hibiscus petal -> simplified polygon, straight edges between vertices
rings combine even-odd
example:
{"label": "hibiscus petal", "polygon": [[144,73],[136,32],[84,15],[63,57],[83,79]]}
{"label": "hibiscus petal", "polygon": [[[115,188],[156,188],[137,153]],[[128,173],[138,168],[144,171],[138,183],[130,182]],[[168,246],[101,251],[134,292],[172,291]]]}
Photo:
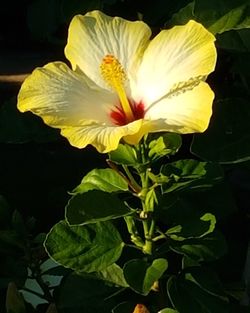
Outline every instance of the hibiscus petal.
{"label": "hibiscus petal", "polygon": [[75,16],[72,21],[69,28],[68,42],[65,50],[65,54],[74,69],[78,66],[86,75],[100,86],[104,88],[109,88],[100,74],[100,65],[104,56],[110,54],[117,58],[127,74],[129,79],[132,80],[138,66],[142,54],[146,46],[148,45],[151,34],[150,28],[144,23],[140,21],[131,22],[119,17],[110,17],[98,11],[88,12],[85,16],[79,15]]}
{"label": "hibiscus petal", "polygon": [[91,121],[97,121],[102,123],[111,124],[109,113],[112,105],[116,100],[112,94],[94,85],[90,86],[91,81],[87,81],[85,77],[74,72],[65,64],[61,62],[48,63],[44,68],[36,68],[33,72],[25,81],[22,86],[18,96],[18,108],[21,112],[30,111],[40,116],[49,126],[60,128],[66,126],[80,126]]}
{"label": "hibiscus petal", "polygon": [[163,97],[172,90],[181,88],[191,84],[195,84],[197,81],[204,80],[205,77],[214,70],[216,61],[216,51],[214,43],[215,37],[210,33],[200,24],[192,20],[183,26],[176,26],[169,30],[163,30],[153,39],[145,51],[141,65],[137,76],[138,82],[137,88],[143,97],[145,104],[149,105]]}
{"label": "hibiscus petal", "polygon": [[[200,82],[199,85],[192,89],[175,96],[165,98],[151,107],[146,114],[145,119],[150,119],[154,123],[156,131],[166,131],[180,133],[187,133],[202,132],[207,129],[212,112],[212,105],[214,97],[214,94],[209,85],[204,82]],[[152,133],[155,130],[151,130]]]}
{"label": "hibiscus petal", "polygon": [[106,153],[116,149],[122,137],[133,134],[137,133],[140,129],[143,120],[138,120],[134,122],[124,126],[118,127],[111,127],[95,124],[86,125],[82,127],[72,127],[62,128],[61,133],[64,136],[68,139],[71,145],[80,148],[84,148],[89,144],[95,147],[98,151],[102,153]]}

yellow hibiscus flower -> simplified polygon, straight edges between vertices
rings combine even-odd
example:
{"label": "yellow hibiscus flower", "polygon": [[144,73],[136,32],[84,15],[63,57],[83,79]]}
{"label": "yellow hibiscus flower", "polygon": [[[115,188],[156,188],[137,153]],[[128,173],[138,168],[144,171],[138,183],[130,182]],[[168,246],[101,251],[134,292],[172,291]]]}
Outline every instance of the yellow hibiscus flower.
{"label": "yellow hibiscus flower", "polygon": [[105,153],[116,149],[121,139],[131,144],[137,144],[145,133],[165,131],[183,134],[206,131],[212,112],[212,105],[214,94],[205,81],[207,75],[214,70],[216,61],[215,37],[200,24],[192,20],[182,26],[176,26],[169,30],[163,30],[154,38],[150,41],[151,29],[142,21],[128,21],[119,17],[110,17],[99,11],[92,11],[83,16],[79,15],[74,17],[69,27],[68,41],[64,52],[71,64],[72,70],[63,62],[53,62],[35,70],[23,83],[18,96],[18,108],[21,112],[30,111],[40,116],[46,124],[61,129],[61,134],[67,138],[72,146],[83,148],[89,144],[94,146],[99,152]]}

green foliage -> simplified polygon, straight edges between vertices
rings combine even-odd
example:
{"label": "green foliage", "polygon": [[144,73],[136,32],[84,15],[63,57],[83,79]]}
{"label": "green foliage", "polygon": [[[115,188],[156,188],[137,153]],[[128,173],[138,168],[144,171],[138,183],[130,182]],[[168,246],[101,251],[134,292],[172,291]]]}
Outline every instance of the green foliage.
{"label": "green foliage", "polygon": [[[195,3],[194,13],[198,18],[199,21],[204,21],[204,26],[208,28],[211,32],[215,34],[224,32],[229,30],[236,29],[250,28],[250,19],[249,15],[250,11],[250,6],[249,1],[243,0],[226,1],[224,0],[215,1],[215,0],[207,2],[203,0],[196,0]],[[218,9],[214,10],[215,6]]]}
{"label": "green foliage", "polygon": [[154,285],[161,277],[166,270],[168,266],[167,260],[162,258],[163,259],[156,259],[151,263],[148,262],[142,259],[134,259],[127,262],[124,267],[124,275],[127,282],[133,290],[143,295],[147,295],[153,287]]}
{"label": "green foliage", "polygon": [[[234,31],[229,31],[217,36],[217,46],[221,49],[230,50],[228,51],[235,52],[243,52],[245,53],[250,51],[250,29],[242,29],[240,30]],[[244,54],[240,59],[242,64],[244,64],[244,67],[240,66],[240,65],[236,66],[236,70],[240,70],[241,69],[246,70],[249,66],[249,56],[248,54]],[[249,72],[245,74],[249,74]]]}
{"label": "green foliage", "polygon": [[196,312],[205,313],[209,312],[218,313],[228,312],[228,301],[224,294],[222,289],[214,274],[210,271],[207,272],[207,270],[203,268],[189,268],[176,277],[169,279],[167,287],[169,296],[171,301],[173,305],[179,312],[183,313]]}
{"label": "green foliage", "polygon": [[114,263],[103,270],[95,273],[95,278],[101,279],[102,280],[108,283],[110,283],[116,286],[121,287],[128,287],[128,285],[124,277],[123,271],[121,267]]}
{"label": "green foliage", "polygon": [[50,257],[60,264],[66,267],[79,271],[83,271],[88,273],[103,270],[118,260],[121,254],[124,244],[116,228],[109,222],[102,222],[81,226],[69,226],[65,221],[61,221],[54,226],[49,233],[45,241],[45,247]]}
{"label": "green foliage", "polygon": [[109,157],[111,161],[116,163],[119,164],[135,166],[137,165],[137,154],[135,148],[132,147],[132,146],[125,144],[119,144],[118,148],[116,150],[109,153]]}
{"label": "green foliage", "polygon": [[196,219],[192,216],[193,217],[188,220],[183,220],[182,224],[173,227],[168,229],[166,233],[167,236],[174,240],[181,241],[188,239],[195,238],[201,238],[214,231],[215,226],[216,222],[215,216],[209,213],[207,213],[202,216]]}
{"label": "green foliage", "polygon": [[73,190],[72,194],[82,193],[86,192],[90,190],[101,190],[107,192],[123,191],[127,191],[128,189],[128,184],[125,179],[121,177],[118,173],[111,169],[95,169],[90,172],[84,177],[79,185]]}
{"label": "green foliage", "polygon": [[202,0],[196,0],[191,2],[185,7],[175,14],[174,14],[170,24],[184,24],[189,21],[187,20],[194,19],[197,21],[202,23],[208,30],[214,34],[220,34],[230,30],[250,28],[250,6],[249,1],[243,0],[238,1],[238,0],[233,1],[217,0],[208,1]]}
{"label": "green foliage", "polygon": [[176,154],[181,146],[182,142],[181,136],[179,134],[167,133],[165,134],[160,135],[162,136],[156,135],[149,135],[148,142],[149,142],[148,147],[148,156],[149,158],[152,162],[164,156],[168,155],[172,155]]}
{"label": "green foliage", "polygon": [[182,241],[179,243],[176,242],[170,243],[170,248],[174,251],[188,257],[196,262],[209,261],[213,261],[218,259],[226,253],[227,249],[225,240],[222,234],[216,231],[208,235],[201,238],[189,239]]}
{"label": "green foliage", "polygon": [[98,279],[94,279],[90,277],[84,277],[75,273],[72,273],[64,278],[60,287],[58,291],[57,300],[57,305],[60,310],[66,313],[80,313],[84,312],[89,313],[97,313],[101,312],[106,313],[110,313],[112,308],[114,305],[114,301],[111,297],[113,293],[117,291],[115,287],[107,285],[104,281]]}
{"label": "green foliage", "polygon": [[118,218],[132,213],[130,209],[117,197],[109,193],[98,190],[93,190],[82,194],[78,194],[72,197],[66,207],[66,219],[70,225],[82,225],[104,221]]}
{"label": "green foliage", "polygon": [[162,185],[162,189],[163,193],[182,190],[187,188],[192,189],[212,187],[214,183],[222,179],[223,174],[222,170],[219,165],[215,163],[211,163],[199,162],[200,161],[189,159],[191,160],[182,160],[164,165],[162,166],[161,171],[161,175],[167,177],[166,183]]}

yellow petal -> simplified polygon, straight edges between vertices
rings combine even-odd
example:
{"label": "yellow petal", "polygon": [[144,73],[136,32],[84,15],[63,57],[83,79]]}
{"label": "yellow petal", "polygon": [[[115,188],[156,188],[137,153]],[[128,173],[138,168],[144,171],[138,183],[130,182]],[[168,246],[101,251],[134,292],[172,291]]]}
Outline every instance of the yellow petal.
{"label": "yellow petal", "polygon": [[84,76],[76,73],[69,69],[67,65],[61,62],[48,63],[44,68],[36,68],[31,75],[26,79],[21,88],[18,97],[18,108],[21,112],[30,111],[40,116],[49,126],[60,128],[66,126],[78,127],[92,121],[97,121],[102,123],[111,124],[109,116],[110,108],[115,101],[114,95],[92,84],[91,89],[89,83]]}
{"label": "yellow petal", "polygon": [[176,26],[169,30],[163,30],[152,40],[145,52],[143,58],[138,74],[138,89],[142,96],[145,103],[149,105],[163,97],[172,89],[177,89],[191,80],[201,80],[214,70],[216,61],[216,51],[214,43],[215,37],[210,33],[200,24],[192,20],[183,26]]}
{"label": "yellow petal", "polygon": [[151,33],[150,28],[144,23],[140,21],[131,22],[119,17],[110,17],[98,11],[88,12],[85,16],[79,15],[75,16],[72,21],[69,28],[68,42],[64,53],[71,63],[74,70],[78,66],[85,74],[99,85],[105,88],[109,88],[100,74],[100,65],[104,56],[108,55],[114,55],[119,61],[127,74],[129,79],[132,79],[133,73],[135,73],[141,56],[148,43]]}
{"label": "yellow petal", "polygon": [[202,132],[207,129],[212,112],[212,106],[214,95],[208,84],[204,82],[200,82],[198,86],[194,87],[192,90],[188,90],[182,93],[169,98],[167,97],[152,106],[146,114],[145,118],[155,122],[156,126],[158,123],[158,130],[180,133],[187,133]]}
{"label": "yellow petal", "polygon": [[70,127],[62,128],[61,133],[64,136],[68,139],[71,145],[80,148],[84,148],[89,144],[95,147],[99,152],[104,153],[111,151],[116,149],[122,137],[136,133],[139,131],[143,120],[138,120],[134,122],[127,125],[118,127],[114,126],[105,126],[98,124],[93,124],[85,125],[81,127]]}
{"label": "yellow petal", "polygon": [[144,135],[152,132],[156,132],[163,131],[165,126],[165,123],[160,120],[154,120],[156,121],[150,120],[146,120],[144,119],[140,128],[137,132],[131,135],[127,135],[123,138],[125,142],[129,144],[134,145],[138,144]]}

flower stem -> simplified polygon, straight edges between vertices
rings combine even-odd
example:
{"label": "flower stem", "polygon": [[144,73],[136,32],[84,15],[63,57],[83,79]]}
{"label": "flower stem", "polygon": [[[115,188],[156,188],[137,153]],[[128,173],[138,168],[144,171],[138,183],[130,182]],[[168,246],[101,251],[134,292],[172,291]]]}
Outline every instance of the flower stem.
{"label": "flower stem", "polygon": [[128,231],[129,232],[131,241],[138,247],[141,248],[143,247],[144,243],[142,239],[139,235],[136,227],[134,218],[131,216],[125,216],[124,219],[126,223]]}
{"label": "flower stem", "polygon": [[123,168],[130,182],[130,185],[134,187],[132,188],[137,191],[139,193],[141,191],[141,187],[136,181],[130,171],[127,165],[123,165]]}

